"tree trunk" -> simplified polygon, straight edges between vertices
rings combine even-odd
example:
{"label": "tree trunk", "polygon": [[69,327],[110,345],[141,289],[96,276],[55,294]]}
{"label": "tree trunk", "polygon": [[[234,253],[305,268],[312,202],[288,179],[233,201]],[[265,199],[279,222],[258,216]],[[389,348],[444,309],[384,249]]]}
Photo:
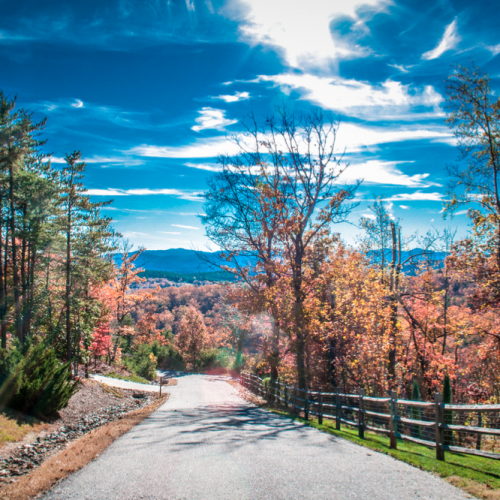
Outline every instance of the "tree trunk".
{"label": "tree trunk", "polygon": [[16,333],[22,344],[24,344],[24,339],[22,329],[20,314],[21,314],[20,305],[19,274],[17,256],[17,250],[15,234],[15,222],[14,189],[14,176],[12,162],[9,166],[9,186],[11,226],[11,244],[12,266],[13,275],[14,297],[15,325]]}
{"label": "tree trunk", "polygon": [[397,250],[397,243],[396,228],[394,222],[391,221],[392,250],[392,254],[390,286],[390,316],[391,320],[389,344],[390,344],[389,350],[388,363],[389,386],[389,390],[393,390],[395,383],[395,375],[396,355],[395,340],[397,324],[397,308],[396,285],[396,272]]}
{"label": "tree trunk", "polygon": [[70,362],[72,357],[71,334],[71,312],[70,308],[71,290],[71,222],[72,224],[71,216],[72,208],[70,202],[68,202],[68,217],[67,236],[66,263],[66,295],[65,299],[66,313],[66,331],[67,353],[67,361]]}
{"label": "tree trunk", "polygon": [[5,305],[4,284],[3,261],[3,256],[2,252],[3,248],[3,238],[2,240],[3,222],[2,203],[0,199],[0,312],[1,346],[2,349],[6,349],[6,339],[7,341],[6,332],[6,323],[5,319],[6,313]]}

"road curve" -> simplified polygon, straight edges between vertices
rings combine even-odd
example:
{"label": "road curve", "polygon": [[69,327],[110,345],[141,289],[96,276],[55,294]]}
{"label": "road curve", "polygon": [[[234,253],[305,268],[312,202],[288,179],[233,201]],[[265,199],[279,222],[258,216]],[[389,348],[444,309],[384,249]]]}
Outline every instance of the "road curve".
{"label": "road curve", "polygon": [[383,500],[430,499],[463,500],[468,496],[439,478],[391,458],[250,405],[237,396],[236,390],[221,378],[199,375],[178,377],[178,386],[167,387],[171,395],[168,401],[148,418],[116,441],[97,459],[65,480],[44,496],[44,500],[112,500],[152,499],[156,500],[255,499],[356,499]]}

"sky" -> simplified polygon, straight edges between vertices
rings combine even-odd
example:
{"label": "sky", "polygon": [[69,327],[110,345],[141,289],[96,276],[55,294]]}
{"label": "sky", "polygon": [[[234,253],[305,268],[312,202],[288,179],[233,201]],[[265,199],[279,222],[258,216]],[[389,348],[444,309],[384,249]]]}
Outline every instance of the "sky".
{"label": "sky", "polygon": [[237,152],[229,138],[241,132],[250,112],[260,120],[283,104],[296,113],[306,112],[314,105],[332,113],[340,123],[337,145],[349,166],[344,173],[346,184],[363,178],[349,222],[335,227],[349,243],[355,241],[360,218],[370,214],[368,207],[377,196],[385,196],[392,215],[401,221],[404,233],[424,233],[430,229],[458,228],[458,235],[466,234],[468,221],[463,210],[451,220],[443,220],[441,213],[446,196],[446,166],[456,161],[458,153],[451,130],[445,125],[445,80],[456,64],[474,63],[490,74],[493,88],[500,88],[500,13],[492,1],[393,0],[71,0],[0,0],[0,89],[9,96],[17,95],[18,106],[32,110],[36,119],[47,116],[45,151],[52,153],[53,165],[61,167],[66,153],[79,149],[87,163],[86,184],[94,201],[115,200],[105,211],[114,218],[114,226],[131,244],[152,249],[185,248],[206,249],[208,243],[198,215],[203,213],[203,195],[208,177],[218,171],[217,155]]}

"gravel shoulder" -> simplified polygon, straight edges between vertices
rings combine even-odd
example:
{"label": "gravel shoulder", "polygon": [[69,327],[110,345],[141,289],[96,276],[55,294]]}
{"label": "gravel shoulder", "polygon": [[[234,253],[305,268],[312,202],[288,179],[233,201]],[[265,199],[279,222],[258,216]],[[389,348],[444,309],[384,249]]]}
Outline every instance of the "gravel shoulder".
{"label": "gravel shoulder", "polygon": [[21,442],[9,443],[0,448],[0,486],[13,482],[37,467],[54,454],[71,442],[94,429],[121,418],[129,412],[147,405],[158,395],[150,392],[111,388],[91,380],[82,380],[80,388],[72,397],[67,406],[59,412],[59,417],[51,422],[46,424],[42,432],[29,434]]}
{"label": "gravel shoulder", "polygon": [[350,499],[436,499],[461,500],[470,497],[439,478],[391,458],[256,407],[242,400],[235,389],[222,377],[193,375],[179,378],[177,386],[169,387],[170,398],[165,404],[140,424],[116,441],[99,457],[83,469],[66,479],[43,498],[47,499],[170,499]]}

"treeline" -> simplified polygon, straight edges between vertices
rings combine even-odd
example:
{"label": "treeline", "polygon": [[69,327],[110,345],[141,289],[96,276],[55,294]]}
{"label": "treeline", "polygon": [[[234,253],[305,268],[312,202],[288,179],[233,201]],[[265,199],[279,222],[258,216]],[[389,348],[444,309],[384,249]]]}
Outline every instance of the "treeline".
{"label": "treeline", "polygon": [[[248,352],[247,367],[259,373],[303,387],[341,387],[344,393],[364,388],[368,394],[379,395],[393,389],[410,398],[414,384],[425,399],[441,388],[445,377],[451,378],[455,400],[474,402],[499,399],[500,365],[500,195],[498,186],[500,167],[500,102],[491,90],[488,76],[475,67],[457,67],[448,80],[446,100],[447,121],[457,140],[460,156],[448,170],[450,180],[443,214],[451,217],[457,208],[466,209],[473,228],[466,240],[456,241],[452,232],[431,232],[421,238],[405,234],[405,227],[391,215],[391,203],[380,199],[371,208],[371,216],[359,222],[364,232],[355,248],[344,244],[334,229],[336,224],[345,222],[355,206],[356,184],[343,184],[343,172],[348,166],[335,149],[338,126],[332,118],[315,109],[308,116],[296,116],[283,109],[262,124],[253,121],[249,126],[238,156],[221,156],[222,171],[210,178],[203,220],[209,237],[223,252],[228,272],[234,272],[245,285],[231,290],[233,305],[247,320],[248,333],[259,330],[261,340],[257,352]],[[408,258],[405,249],[408,245],[423,248],[419,255]],[[431,260],[436,253],[443,257],[438,263]],[[242,260],[255,264],[238,266]]]}
{"label": "treeline", "polygon": [[45,142],[41,135],[46,121],[35,122],[30,111],[15,108],[15,101],[0,92],[0,311],[1,347],[19,345],[21,350],[28,344],[42,342],[56,351],[60,359],[83,363],[89,359],[93,330],[103,314],[103,305],[98,296],[100,288],[113,277],[114,271],[111,255],[115,248],[117,235],[111,226],[111,219],[102,214],[103,203],[91,203],[83,182],[85,165],[81,160],[81,154],[76,151],[67,155],[65,167],[59,169],[52,166],[50,157],[41,151]]}

